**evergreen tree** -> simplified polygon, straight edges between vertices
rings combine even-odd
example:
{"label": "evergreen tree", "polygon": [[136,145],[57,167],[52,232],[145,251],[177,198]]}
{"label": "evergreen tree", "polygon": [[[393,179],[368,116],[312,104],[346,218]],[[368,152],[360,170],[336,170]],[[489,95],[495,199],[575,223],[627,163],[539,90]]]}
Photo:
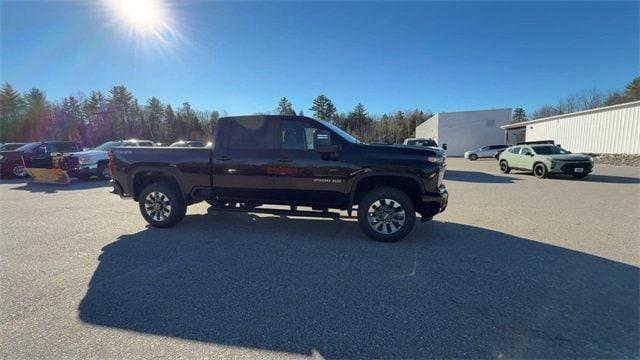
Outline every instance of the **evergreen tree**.
{"label": "evergreen tree", "polygon": [[295,111],[293,109],[292,104],[288,101],[286,97],[282,97],[279,102],[278,109],[278,113],[281,115],[296,115]]}
{"label": "evergreen tree", "polygon": [[86,118],[87,123],[86,130],[82,136],[83,138],[83,144],[88,146],[101,144],[109,140],[116,138],[115,130],[110,122],[111,117],[109,112],[107,99],[105,97],[100,91],[92,91],[88,98],[84,100],[83,108]]}
{"label": "evergreen tree", "polygon": [[299,113],[298,111],[298,116],[304,116],[304,112],[303,109],[300,109]]}
{"label": "evergreen tree", "polygon": [[527,121],[526,116],[525,110],[522,108],[515,108],[512,115],[512,119],[511,123],[517,123]]}
{"label": "evergreen tree", "polygon": [[42,90],[35,88],[31,88],[24,96],[26,107],[26,112],[22,124],[20,133],[16,134],[17,140],[28,141],[39,141],[43,140],[44,130],[49,127],[52,118],[48,112],[48,106],[46,100],[45,94]]}
{"label": "evergreen tree", "polygon": [[148,134],[147,138],[153,141],[158,141],[164,138],[162,131],[163,127],[165,110],[162,104],[158,98],[152,96],[147,102],[145,107],[144,122],[144,126],[145,130],[144,133]]}
{"label": "evergreen tree", "polygon": [[0,142],[5,142],[13,140],[17,138],[17,132],[20,126],[20,116],[21,118],[24,103],[20,93],[13,88],[9,83],[4,83],[0,89]]}
{"label": "evergreen tree", "polygon": [[625,97],[627,101],[635,101],[640,100],[640,77],[635,77],[630,83],[626,85],[625,90]]}
{"label": "evergreen tree", "polygon": [[133,99],[133,95],[127,90],[125,86],[115,86],[110,90],[109,109],[111,126],[113,126],[116,137],[123,139],[130,137],[132,135],[133,129],[131,117],[131,110]]}
{"label": "evergreen tree", "polygon": [[164,140],[166,142],[173,142],[178,139],[179,133],[179,128],[177,119],[175,113],[172,108],[171,105],[167,105],[165,113],[166,125],[166,132]]}
{"label": "evergreen tree", "polygon": [[61,140],[80,141],[80,131],[83,125],[84,117],[82,106],[78,99],[74,96],[70,96],[63,99],[62,110],[63,117],[62,122],[57,122],[56,126],[57,128],[57,134],[56,138]]}
{"label": "evergreen tree", "polygon": [[315,118],[328,121],[334,118],[337,110],[330,99],[324,95],[320,95],[314,99],[312,107],[310,109],[313,113]]}

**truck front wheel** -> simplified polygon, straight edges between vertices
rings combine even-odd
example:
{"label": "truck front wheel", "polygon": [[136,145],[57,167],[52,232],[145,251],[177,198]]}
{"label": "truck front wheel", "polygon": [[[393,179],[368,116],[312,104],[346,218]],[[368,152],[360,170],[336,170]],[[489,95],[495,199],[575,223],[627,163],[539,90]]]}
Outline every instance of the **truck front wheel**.
{"label": "truck front wheel", "polygon": [[395,188],[388,187],[374,188],[366,194],[358,204],[358,222],[363,232],[376,241],[387,242],[393,242],[398,241],[405,237],[414,227],[416,215],[414,207],[412,202],[405,193]]}
{"label": "truck front wheel", "polygon": [[171,183],[159,182],[150,184],[144,188],[140,194],[139,201],[139,205],[142,215],[151,226],[162,228],[171,227],[183,219],[186,213],[186,204],[183,196],[179,189]]}

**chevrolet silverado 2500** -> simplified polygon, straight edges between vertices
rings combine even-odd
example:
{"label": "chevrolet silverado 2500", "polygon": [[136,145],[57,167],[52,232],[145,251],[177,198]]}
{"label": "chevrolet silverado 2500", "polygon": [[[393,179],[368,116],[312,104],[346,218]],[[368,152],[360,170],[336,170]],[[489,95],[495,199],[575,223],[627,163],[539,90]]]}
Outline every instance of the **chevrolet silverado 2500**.
{"label": "chevrolet silverado 2500", "polygon": [[252,211],[260,205],[288,205],[294,215],[298,206],[309,206],[321,213],[330,208],[345,210],[350,214],[356,206],[358,222],[365,234],[378,241],[397,241],[406,236],[414,226],[417,212],[425,222],[445,209],[448,201],[448,193],[443,181],[446,164],[443,151],[436,148],[401,146],[381,146],[365,144],[330,123],[300,116],[260,116],[221,117],[214,131],[212,147],[202,148],[113,148],[110,157],[110,169],[115,193],[123,197],[131,197],[138,202],[141,214],[150,225],[157,227],[171,227],[185,216],[187,206],[204,200],[221,209]]}

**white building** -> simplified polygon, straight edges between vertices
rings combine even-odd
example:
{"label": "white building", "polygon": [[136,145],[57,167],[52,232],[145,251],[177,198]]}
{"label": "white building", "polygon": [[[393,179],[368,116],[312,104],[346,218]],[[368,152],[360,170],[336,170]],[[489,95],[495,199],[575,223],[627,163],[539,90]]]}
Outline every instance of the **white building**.
{"label": "white building", "polygon": [[448,156],[462,156],[465,151],[476,149],[486,145],[497,144],[504,144],[504,134],[500,127],[510,123],[512,110],[509,108],[505,109],[499,109],[455,112],[439,113],[430,118],[416,128],[416,138],[433,138],[437,141],[439,145],[447,144],[447,150],[446,152]]}
{"label": "white building", "polygon": [[522,141],[553,140],[564,148],[573,152],[605,154],[640,154],[640,101],[633,102],[538,119],[520,123],[502,126],[504,130],[505,142],[511,144]]}

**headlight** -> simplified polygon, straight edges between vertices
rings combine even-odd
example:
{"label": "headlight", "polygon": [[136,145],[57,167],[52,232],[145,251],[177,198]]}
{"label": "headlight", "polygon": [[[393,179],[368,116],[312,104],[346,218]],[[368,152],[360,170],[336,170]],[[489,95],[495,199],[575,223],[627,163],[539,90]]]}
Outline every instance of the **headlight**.
{"label": "headlight", "polygon": [[[589,160],[592,164],[594,161],[593,157],[590,157]],[[0,158],[1,160],[1,156],[0,154]]]}
{"label": "headlight", "polygon": [[93,162],[91,157],[83,156],[82,156],[78,158],[80,164],[85,164]]}
{"label": "headlight", "polygon": [[444,163],[444,157],[438,156],[428,156],[427,160],[430,162],[438,164],[440,164]]}

